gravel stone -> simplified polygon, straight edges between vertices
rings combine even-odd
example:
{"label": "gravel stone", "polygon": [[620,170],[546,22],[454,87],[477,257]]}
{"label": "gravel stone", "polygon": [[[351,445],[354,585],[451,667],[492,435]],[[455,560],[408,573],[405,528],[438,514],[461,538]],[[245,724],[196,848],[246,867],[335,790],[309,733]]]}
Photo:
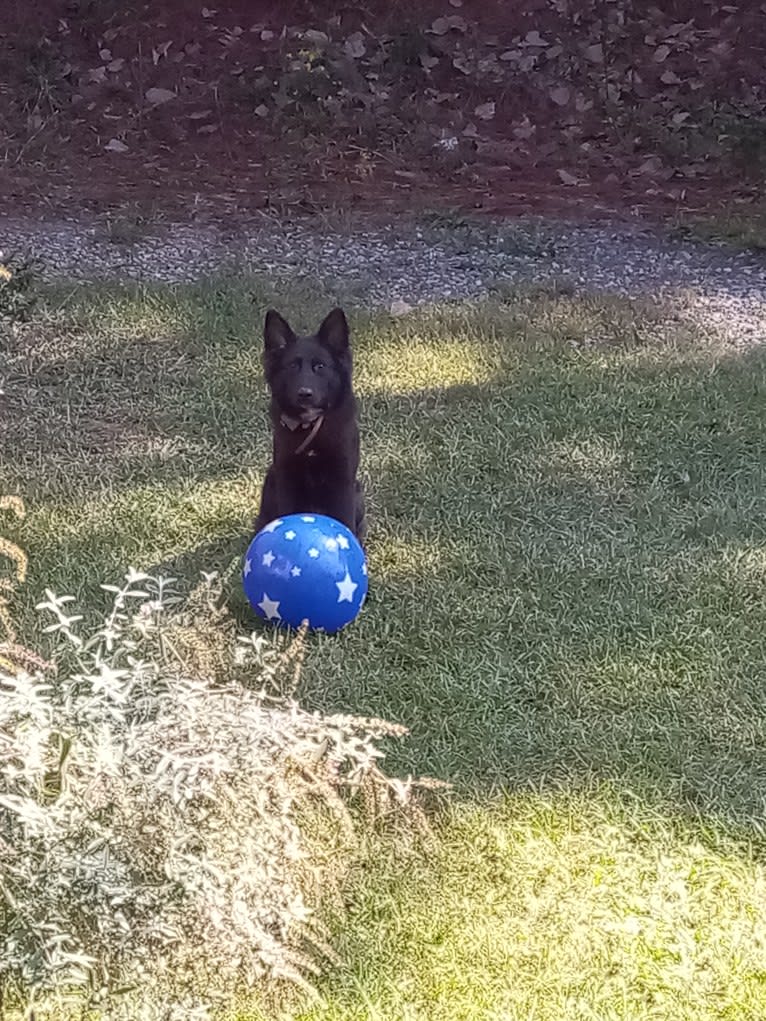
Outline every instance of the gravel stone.
{"label": "gravel stone", "polygon": [[115,242],[104,223],[80,219],[42,222],[31,219],[0,218],[0,249],[3,253],[24,252],[37,257],[47,280],[119,280],[181,282],[228,273],[250,273],[301,280],[343,300],[373,308],[390,308],[393,302],[420,303],[483,297],[495,287],[527,283],[564,285],[578,292],[604,292],[639,298],[678,299],[679,313],[737,347],[766,340],[766,259],[755,254],[665,237],[655,231],[615,225],[590,226],[519,221],[477,225],[459,220],[434,227],[403,227],[344,232],[305,223],[280,224],[270,220],[224,229],[219,226],[154,225],[128,243]]}

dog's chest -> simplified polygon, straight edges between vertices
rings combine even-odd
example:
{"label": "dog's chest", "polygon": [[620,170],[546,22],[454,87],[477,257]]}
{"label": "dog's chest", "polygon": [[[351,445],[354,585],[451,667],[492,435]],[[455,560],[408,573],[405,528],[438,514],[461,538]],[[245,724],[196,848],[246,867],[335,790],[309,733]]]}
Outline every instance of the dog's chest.
{"label": "dog's chest", "polygon": [[292,457],[289,471],[295,476],[302,479],[307,486],[323,487],[337,478],[340,472],[342,459],[330,456],[325,452],[314,448],[310,448],[300,454]]}
{"label": "dog's chest", "polygon": [[320,451],[307,451],[293,458],[283,469],[287,472],[286,482],[297,503],[309,509],[321,511],[329,499],[334,499],[337,495],[345,490],[346,482],[341,466],[334,460],[323,457]]}

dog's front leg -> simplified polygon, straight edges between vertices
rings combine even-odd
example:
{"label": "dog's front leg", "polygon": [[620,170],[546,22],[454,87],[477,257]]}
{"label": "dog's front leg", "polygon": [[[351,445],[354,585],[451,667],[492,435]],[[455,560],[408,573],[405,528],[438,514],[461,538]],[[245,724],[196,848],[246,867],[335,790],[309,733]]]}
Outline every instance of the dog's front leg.
{"label": "dog's front leg", "polygon": [[323,512],[344,524],[353,534],[357,535],[357,496],[356,487],[352,482],[328,499]]}

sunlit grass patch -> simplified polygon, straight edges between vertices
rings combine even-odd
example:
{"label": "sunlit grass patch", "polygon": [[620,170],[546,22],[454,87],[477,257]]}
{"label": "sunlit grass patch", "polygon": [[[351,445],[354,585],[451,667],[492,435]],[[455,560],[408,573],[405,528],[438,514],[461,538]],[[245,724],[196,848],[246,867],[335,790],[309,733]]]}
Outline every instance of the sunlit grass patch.
{"label": "sunlit grass patch", "polygon": [[[325,1002],[288,1013],[302,1021],[376,1021],[383,1018],[474,1019],[613,1019],[680,1018],[689,1021],[758,1017],[766,1008],[766,926],[760,904],[766,890],[765,869],[734,844],[679,822],[664,819],[618,791],[593,788],[584,796],[521,793],[483,807],[459,806],[442,822],[432,858],[387,856],[373,881],[362,879],[353,896],[349,921],[342,930],[342,954],[351,965],[337,971],[324,986]],[[268,1016],[243,1010],[241,1020]]]}
{"label": "sunlit grass patch", "polygon": [[361,393],[403,395],[466,385],[482,385],[491,382],[498,369],[501,341],[494,335],[477,337],[470,315],[436,307],[415,312],[409,322],[397,321],[372,325],[369,343],[362,337],[363,353],[359,358],[359,387]]}

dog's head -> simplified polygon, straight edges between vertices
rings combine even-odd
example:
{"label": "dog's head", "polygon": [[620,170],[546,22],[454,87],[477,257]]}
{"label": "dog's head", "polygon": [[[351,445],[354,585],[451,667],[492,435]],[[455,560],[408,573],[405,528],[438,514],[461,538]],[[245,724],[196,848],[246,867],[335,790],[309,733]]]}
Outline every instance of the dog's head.
{"label": "dog's head", "polygon": [[348,326],[344,312],[339,307],[328,314],[315,334],[307,336],[297,336],[283,317],[273,310],[267,312],[264,330],[264,366],[266,379],[274,399],[280,411],[307,424],[337,406],[347,394],[351,385],[351,357]]}

